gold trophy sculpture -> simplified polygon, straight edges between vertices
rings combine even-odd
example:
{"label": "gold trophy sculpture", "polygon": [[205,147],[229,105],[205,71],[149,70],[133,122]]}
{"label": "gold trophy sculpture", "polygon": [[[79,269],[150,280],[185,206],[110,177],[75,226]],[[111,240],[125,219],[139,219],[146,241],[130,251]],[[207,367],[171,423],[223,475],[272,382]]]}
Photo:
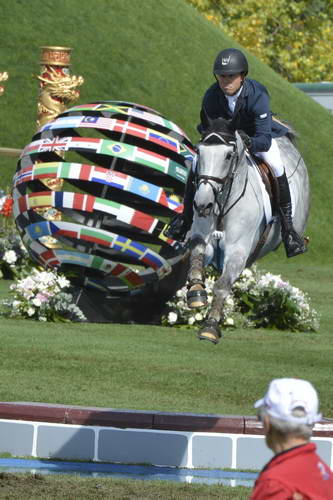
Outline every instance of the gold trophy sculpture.
{"label": "gold trophy sculpture", "polygon": [[37,77],[39,81],[40,91],[38,106],[38,113],[37,126],[38,128],[55,119],[57,115],[65,111],[67,107],[76,101],[79,97],[80,93],[77,88],[83,84],[84,80],[81,76],[70,76],[69,71],[71,53],[72,49],[65,47],[41,47],[42,51],[41,56],[41,74]]}
{"label": "gold trophy sculpture", "polygon": [[[7,72],[3,72],[1,73],[0,74],[0,82],[5,81],[8,79],[8,74]],[[4,86],[0,85],[0,95],[2,95],[3,94],[5,89]]]}
{"label": "gold trophy sculpture", "polygon": [[[38,76],[40,92],[39,91],[37,126],[38,129],[49,122],[54,120],[57,116],[63,112],[79,98],[80,92],[77,88],[82,85],[85,80],[80,76],[70,75],[69,70],[71,53],[72,49],[67,47],[61,47],[43,46],[41,49],[41,74]],[[61,220],[61,212],[53,207],[45,207],[35,210],[47,220]],[[50,189],[54,191],[61,191],[63,184],[63,180],[56,178],[46,178],[41,181]],[[40,239],[44,245],[50,248],[55,248],[60,246],[55,238],[49,236],[45,236]],[[58,150],[57,155],[64,157],[64,152]]]}

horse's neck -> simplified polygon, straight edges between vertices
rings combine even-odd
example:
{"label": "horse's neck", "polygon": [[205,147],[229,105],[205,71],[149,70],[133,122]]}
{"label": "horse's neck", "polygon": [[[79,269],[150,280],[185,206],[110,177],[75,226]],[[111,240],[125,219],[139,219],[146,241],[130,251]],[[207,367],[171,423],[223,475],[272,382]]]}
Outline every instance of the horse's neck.
{"label": "horse's neck", "polygon": [[231,176],[231,181],[232,183],[230,187],[230,191],[228,199],[226,203],[224,212],[228,210],[233,206],[244,196],[246,188],[248,175],[248,166],[246,158],[243,156],[236,168]]}

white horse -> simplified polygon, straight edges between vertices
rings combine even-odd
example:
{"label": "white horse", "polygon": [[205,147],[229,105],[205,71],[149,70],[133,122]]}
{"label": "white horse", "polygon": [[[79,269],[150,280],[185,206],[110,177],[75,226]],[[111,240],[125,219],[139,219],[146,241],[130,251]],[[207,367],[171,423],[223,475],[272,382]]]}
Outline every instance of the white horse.
{"label": "white horse", "polygon": [[[244,269],[269,252],[275,250],[281,242],[281,226],[279,217],[272,210],[269,197],[256,164],[249,156],[238,132],[231,134],[226,129],[226,121],[219,119],[213,122],[215,126],[206,131],[198,145],[198,160],[195,173],[194,219],[189,235],[190,261],[188,276],[188,291],[187,298],[189,307],[201,307],[207,305],[207,297],[204,287],[204,267],[212,263],[221,273],[214,286],[212,304],[206,319],[198,333],[198,338],[208,340],[216,344],[221,336],[219,325],[223,312],[223,303],[230,293],[232,286]],[[306,166],[299,152],[289,138],[285,136],[277,139],[290,187],[293,210],[293,226],[299,234],[303,234],[309,211],[309,182]]]}

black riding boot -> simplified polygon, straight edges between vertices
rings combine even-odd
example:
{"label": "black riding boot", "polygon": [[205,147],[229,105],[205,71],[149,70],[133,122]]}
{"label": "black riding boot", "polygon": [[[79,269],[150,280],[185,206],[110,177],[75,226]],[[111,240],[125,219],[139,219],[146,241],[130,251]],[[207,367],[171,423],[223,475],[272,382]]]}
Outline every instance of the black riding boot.
{"label": "black riding boot", "polygon": [[279,188],[280,206],[281,233],[285,248],[287,257],[292,257],[307,251],[303,238],[301,238],[293,227],[292,218],[292,208],[289,185],[288,180],[285,173],[283,175],[277,178]]}
{"label": "black riding boot", "polygon": [[191,227],[193,219],[193,202],[195,193],[194,180],[194,173],[191,168],[190,172],[189,172],[185,188],[184,198],[183,205],[183,212],[174,216],[168,226],[164,232],[165,236],[174,240],[182,242],[185,238],[187,233]]}

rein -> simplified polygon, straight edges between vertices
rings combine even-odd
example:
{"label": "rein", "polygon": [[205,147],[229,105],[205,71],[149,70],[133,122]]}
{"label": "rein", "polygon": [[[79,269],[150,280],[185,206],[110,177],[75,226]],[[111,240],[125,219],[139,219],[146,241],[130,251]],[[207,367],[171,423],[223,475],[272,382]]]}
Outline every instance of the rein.
{"label": "rein", "polygon": [[[210,185],[214,194],[214,197],[219,209],[217,224],[220,225],[223,218],[238,202],[244,195],[246,190],[248,178],[248,174],[247,174],[242,192],[239,196],[225,212],[225,207],[229,199],[234,179],[237,173],[239,162],[237,151],[235,151],[228,173],[224,178],[206,175],[200,175],[196,176],[197,190],[201,183],[208,184]],[[224,144],[226,142],[223,137],[217,134],[213,134],[218,136]],[[217,189],[212,183],[212,182],[219,184]]]}

